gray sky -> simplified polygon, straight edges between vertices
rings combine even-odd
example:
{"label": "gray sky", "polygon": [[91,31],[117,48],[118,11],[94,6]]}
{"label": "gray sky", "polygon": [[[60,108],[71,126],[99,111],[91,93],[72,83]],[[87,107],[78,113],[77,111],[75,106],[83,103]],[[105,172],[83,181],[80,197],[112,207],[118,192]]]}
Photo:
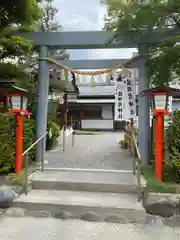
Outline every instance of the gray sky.
{"label": "gray sky", "polygon": [[[104,16],[106,12],[106,6],[101,4],[100,5],[100,0],[54,0],[54,4],[58,9],[59,11],[57,15],[59,22],[63,27],[65,31],[90,31],[101,30],[104,25]],[[106,58],[104,59],[111,58],[130,58],[132,54],[136,49],[95,49],[91,50],[70,50],[71,59],[97,59]]]}

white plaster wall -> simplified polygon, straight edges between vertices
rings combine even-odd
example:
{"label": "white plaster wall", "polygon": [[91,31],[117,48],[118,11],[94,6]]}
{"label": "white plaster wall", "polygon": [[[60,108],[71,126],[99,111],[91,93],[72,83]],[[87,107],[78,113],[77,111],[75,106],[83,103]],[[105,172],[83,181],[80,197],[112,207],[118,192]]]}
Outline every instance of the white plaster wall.
{"label": "white plaster wall", "polygon": [[180,110],[180,101],[173,101],[172,106],[172,111],[179,110]]}
{"label": "white plaster wall", "polygon": [[81,121],[81,128],[83,129],[87,129],[91,130],[89,129],[98,130],[105,129],[109,130],[113,130],[113,120],[92,120],[84,119],[82,120]]}

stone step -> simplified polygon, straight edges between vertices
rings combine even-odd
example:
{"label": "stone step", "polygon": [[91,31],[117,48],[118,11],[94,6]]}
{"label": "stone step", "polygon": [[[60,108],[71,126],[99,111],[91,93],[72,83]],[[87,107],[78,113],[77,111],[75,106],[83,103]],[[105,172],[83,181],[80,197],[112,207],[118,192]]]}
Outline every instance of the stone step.
{"label": "stone step", "polygon": [[101,192],[124,193],[129,193],[136,194],[137,190],[136,178],[131,172],[127,171],[117,171],[91,170],[80,170],[45,170],[43,173],[39,171],[33,174],[32,179],[32,189],[48,189],[61,190],[80,191]]}
{"label": "stone step", "polygon": [[33,190],[29,192],[28,196],[22,195],[13,201],[13,207],[25,209],[27,215],[33,216],[38,216],[38,212],[42,214],[42,211],[46,212],[52,216],[60,218],[65,216],[65,214],[69,218],[86,220],[91,221],[107,221],[112,222],[116,221],[119,222],[123,219],[129,222],[137,222],[140,220],[145,218],[146,214],[144,209],[141,204],[137,202],[136,196],[132,194],[106,193],[89,192],[71,191],[47,190],[41,190]]}

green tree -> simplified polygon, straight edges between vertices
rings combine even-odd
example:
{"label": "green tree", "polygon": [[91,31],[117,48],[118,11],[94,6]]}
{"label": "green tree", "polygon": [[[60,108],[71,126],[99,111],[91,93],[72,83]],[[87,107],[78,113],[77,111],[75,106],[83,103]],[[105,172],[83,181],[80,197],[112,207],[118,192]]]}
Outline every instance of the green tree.
{"label": "green tree", "polygon": [[29,30],[38,20],[41,16],[41,10],[38,5],[36,0],[16,0],[6,1],[2,0],[0,4],[0,16],[2,16],[0,20],[0,52],[0,79],[6,80],[4,79],[10,80],[14,79],[18,85],[25,87],[28,79],[30,78],[29,73],[24,67],[23,64],[28,57],[28,56],[32,54],[32,45],[30,41],[26,40],[21,36],[15,36],[15,33],[22,30]]}
{"label": "green tree", "polygon": [[1,0],[0,5],[0,30],[3,31],[4,31],[4,29],[12,24],[24,25],[26,24],[31,25],[33,21],[38,19],[39,17],[39,8],[36,0]]}
{"label": "green tree", "polygon": [[[63,29],[61,25],[59,24],[57,19],[56,16],[58,12],[58,10],[57,8],[53,6],[53,0],[45,0],[42,2],[43,16],[43,17],[40,22],[40,27],[43,32],[61,32]],[[69,54],[65,51],[67,50],[59,49],[57,50],[51,49],[49,53],[57,59],[67,59],[69,58]]]}
{"label": "green tree", "polygon": [[[40,6],[42,11],[42,17],[39,21],[35,23],[34,27],[37,31],[48,32],[59,32],[63,30],[62,26],[59,24],[57,19],[56,16],[58,12],[58,10],[57,8],[53,6],[53,0],[42,0],[39,2],[41,2]],[[32,55],[30,55],[26,63],[27,66],[29,66],[29,70],[30,68],[32,75],[33,73],[37,79],[37,75],[38,59],[39,55],[35,48],[34,51]],[[67,50],[60,49],[56,49],[52,48],[54,49],[49,49],[50,56],[52,56],[57,60],[69,59],[69,54],[65,51]]]}
{"label": "green tree", "polygon": [[[32,54],[33,48],[32,43],[21,36],[16,36],[16,32],[24,31],[28,31],[32,29],[35,24],[39,19],[42,15],[37,0],[1,0],[0,3],[0,80],[14,80],[17,85],[25,88],[30,91],[34,91],[34,84],[32,76],[29,70],[25,64],[24,64],[29,56]],[[7,113],[1,113],[0,116],[0,172],[8,172],[14,169],[15,146],[15,117]],[[34,140],[34,127],[35,125],[33,119],[25,119],[24,124],[24,134],[23,138],[24,142],[24,148],[26,149]]]}
{"label": "green tree", "polygon": [[[105,28],[108,30],[115,30],[115,38],[117,39],[126,31],[136,31],[140,34],[147,31],[152,29],[159,28],[159,30],[166,28],[172,28],[177,29],[178,33],[180,30],[180,0],[169,0],[165,1],[157,0],[125,0],[121,1],[117,0],[108,0],[108,12],[105,18]],[[151,78],[153,83],[157,85],[161,85],[166,84],[171,80],[176,79],[180,76],[180,45],[176,44],[180,41],[180,35],[172,35],[167,38],[167,40],[157,46],[151,46],[150,49],[151,56],[149,60],[149,66]]]}

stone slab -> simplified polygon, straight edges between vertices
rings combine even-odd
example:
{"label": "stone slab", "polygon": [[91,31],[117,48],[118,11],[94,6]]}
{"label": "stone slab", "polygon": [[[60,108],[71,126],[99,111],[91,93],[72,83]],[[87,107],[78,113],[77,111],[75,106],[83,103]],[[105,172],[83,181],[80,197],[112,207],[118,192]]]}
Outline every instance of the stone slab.
{"label": "stone slab", "polygon": [[180,196],[179,194],[165,193],[149,193],[145,195],[143,200],[143,204],[147,212],[150,214],[158,215],[166,218],[171,217],[175,214],[179,214],[180,212]]}
{"label": "stone slab", "polygon": [[127,171],[118,171],[88,170],[82,169],[81,171],[77,170],[46,170],[43,172],[38,171],[32,175],[32,185],[33,189],[46,189],[67,190],[86,191],[99,192],[103,192],[126,193],[137,193],[136,186],[136,178],[131,172]]}
{"label": "stone slab", "polygon": [[45,210],[51,213],[63,212],[69,212],[76,218],[85,214],[88,212],[92,212],[99,215],[103,219],[107,218],[108,215],[115,215],[127,218],[130,221],[137,221],[145,217],[146,215],[145,211],[141,204],[142,203],[137,202],[136,196],[130,194],[102,193],[84,192],[48,190],[32,190],[27,196],[23,195],[13,201],[13,207],[19,207],[23,208],[27,210]]}

